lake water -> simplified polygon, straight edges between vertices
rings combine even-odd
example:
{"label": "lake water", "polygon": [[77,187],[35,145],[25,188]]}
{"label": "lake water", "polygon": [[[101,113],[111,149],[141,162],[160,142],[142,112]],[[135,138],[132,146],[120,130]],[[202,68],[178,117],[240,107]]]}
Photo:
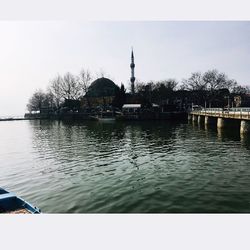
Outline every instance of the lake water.
{"label": "lake water", "polygon": [[185,123],[159,122],[132,122],[124,123],[118,122],[108,123],[92,122],[72,123],[53,121],[10,121],[0,122],[0,186],[19,195],[46,213],[135,213],[202,212],[250,212],[250,137],[241,137],[238,130],[222,131],[212,128]]}

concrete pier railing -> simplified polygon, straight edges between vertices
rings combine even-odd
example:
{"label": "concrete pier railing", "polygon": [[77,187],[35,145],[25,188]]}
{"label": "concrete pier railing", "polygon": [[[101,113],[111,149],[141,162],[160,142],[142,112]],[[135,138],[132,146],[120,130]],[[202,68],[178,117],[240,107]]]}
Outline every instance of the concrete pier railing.
{"label": "concrete pier railing", "polygon": [[205,125],[212,124],[216,124],[218,128],[222,129],[222,128],[235,126],[239,126],[240,132],[241,133],[246,133],[250,132],[250,108],[233,108],[225,110],[226,109],[218,108],[208,108],[210,109],[197,110],[191,111],[188,116],[188,119],[193,121],[194,122],[203,123],[203,121]]}

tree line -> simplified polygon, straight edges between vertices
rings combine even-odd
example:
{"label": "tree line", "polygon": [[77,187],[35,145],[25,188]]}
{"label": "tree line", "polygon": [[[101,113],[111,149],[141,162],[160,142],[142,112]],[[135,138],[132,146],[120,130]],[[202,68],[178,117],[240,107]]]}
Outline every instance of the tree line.
{"label": "tree line", "polygon": [[169,79],[161,81],[153,82],[153,81],[146,83],[138,82],[135,87],[136,93],[143,97],[146,100],[160,104],[163,104],[167,100],[171,102],[172,101],[177,99],[187,103],[192,103],[204,106],[205,105],[212,107],[217,107],[225,105],[229,98],[234,96],[239,95],[243,96],[250,92],[250,88],[246,86],[242,86],[235,80],[229,78],[226,74],[214,69],[213,70],[209,70],[203,73],[199,72],[195,72],[191,73],[191,76],[179,82],[174,79]]}
{"label": "tree line", "polygon": [[[135,85],[135,95],[145,102],[151,103],[166,104],[166,101],[172,102],[177,99],[181,99],[183,103],[193,102],[192,103],[204,106],[204,104],[208,106],[213,107],[225,105],[226,99],[230,97],[230,96],[239,95],[243,96],[249,93],[249,87],[240,85],[236,80],[229,78],[226,74],[215,69],[204,72],[205,73],[197,72],[191,73],[190,77],[186,78],[179,82],[174,79],[168,79],[160,81],[141,82],[137,81]],[[28,103],[27,107],[30,112],[39,110],[43,107],[54,109],[58,109],[66,99],[78,100],[87,93],[93,78],[92,74],[87,70],[82,69],[78,75],[74,75],[68,72],[62,76],[58,75],[50,81],[47,91],[38,90],[33,94]],[[117,93],[114,100],[114,105],[121,107],[126,102],[124,85],[123,84]]]}
{"label": "tree line", "polygon": [[40,89],[35,91],[35,92],[29,100],[28,105],[27,103],[27,108],[29,112],[41,110],[42,108],[57,109],[61,106],[65,99],[78,100],[82,96],[84,96],[87,92],[93,77],[90,72],[90,71],[82,69],[78,75],[74,75],[69,72],[66,73],[62,76],[58,75],[50,81],[49,85],[46,91]]}

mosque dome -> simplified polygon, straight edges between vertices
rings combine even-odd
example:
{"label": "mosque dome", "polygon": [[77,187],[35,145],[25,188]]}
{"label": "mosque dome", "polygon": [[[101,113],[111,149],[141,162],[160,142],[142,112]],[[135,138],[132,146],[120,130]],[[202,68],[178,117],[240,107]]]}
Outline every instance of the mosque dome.
{"label": "mosque dome", "polygon": [[104,77],[96,79],[92,84],[91,84],[87,93],[86,96],[93,97],[98,97],[111,96],[115,96],[116,93],[119,88],[113,81],[107,78]]}

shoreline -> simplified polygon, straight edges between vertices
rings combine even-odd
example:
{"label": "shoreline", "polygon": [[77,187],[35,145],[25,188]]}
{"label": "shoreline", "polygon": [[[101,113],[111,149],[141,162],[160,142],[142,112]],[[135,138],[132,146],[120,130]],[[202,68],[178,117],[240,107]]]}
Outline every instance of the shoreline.
{"label": "shoreline", "polygon": [[[123,121],[129,121],[133,120],[138,121],[152,120],[156,121],[161,120],[186,120],[188,119],[187,114],[187,112],[175,112],[171,111],[173,112],[166,112],[150,114],[145,113],[133,115],[125,115],[120,117],[116,117],[116,120]],[[23,117],[12,117],[0,118],[0,121],[9,121],[28,120],[70,120],[75,121],[84,120],[93,120],[93,116],[90,116],[90,114],[76,113],[64,113],[66,114],[56,115],[26,115]]]}
{"label": "shoreline", "polygon": [[0,121],[11,121],[24,120],[35,120],[31,118],[0,118]]}

